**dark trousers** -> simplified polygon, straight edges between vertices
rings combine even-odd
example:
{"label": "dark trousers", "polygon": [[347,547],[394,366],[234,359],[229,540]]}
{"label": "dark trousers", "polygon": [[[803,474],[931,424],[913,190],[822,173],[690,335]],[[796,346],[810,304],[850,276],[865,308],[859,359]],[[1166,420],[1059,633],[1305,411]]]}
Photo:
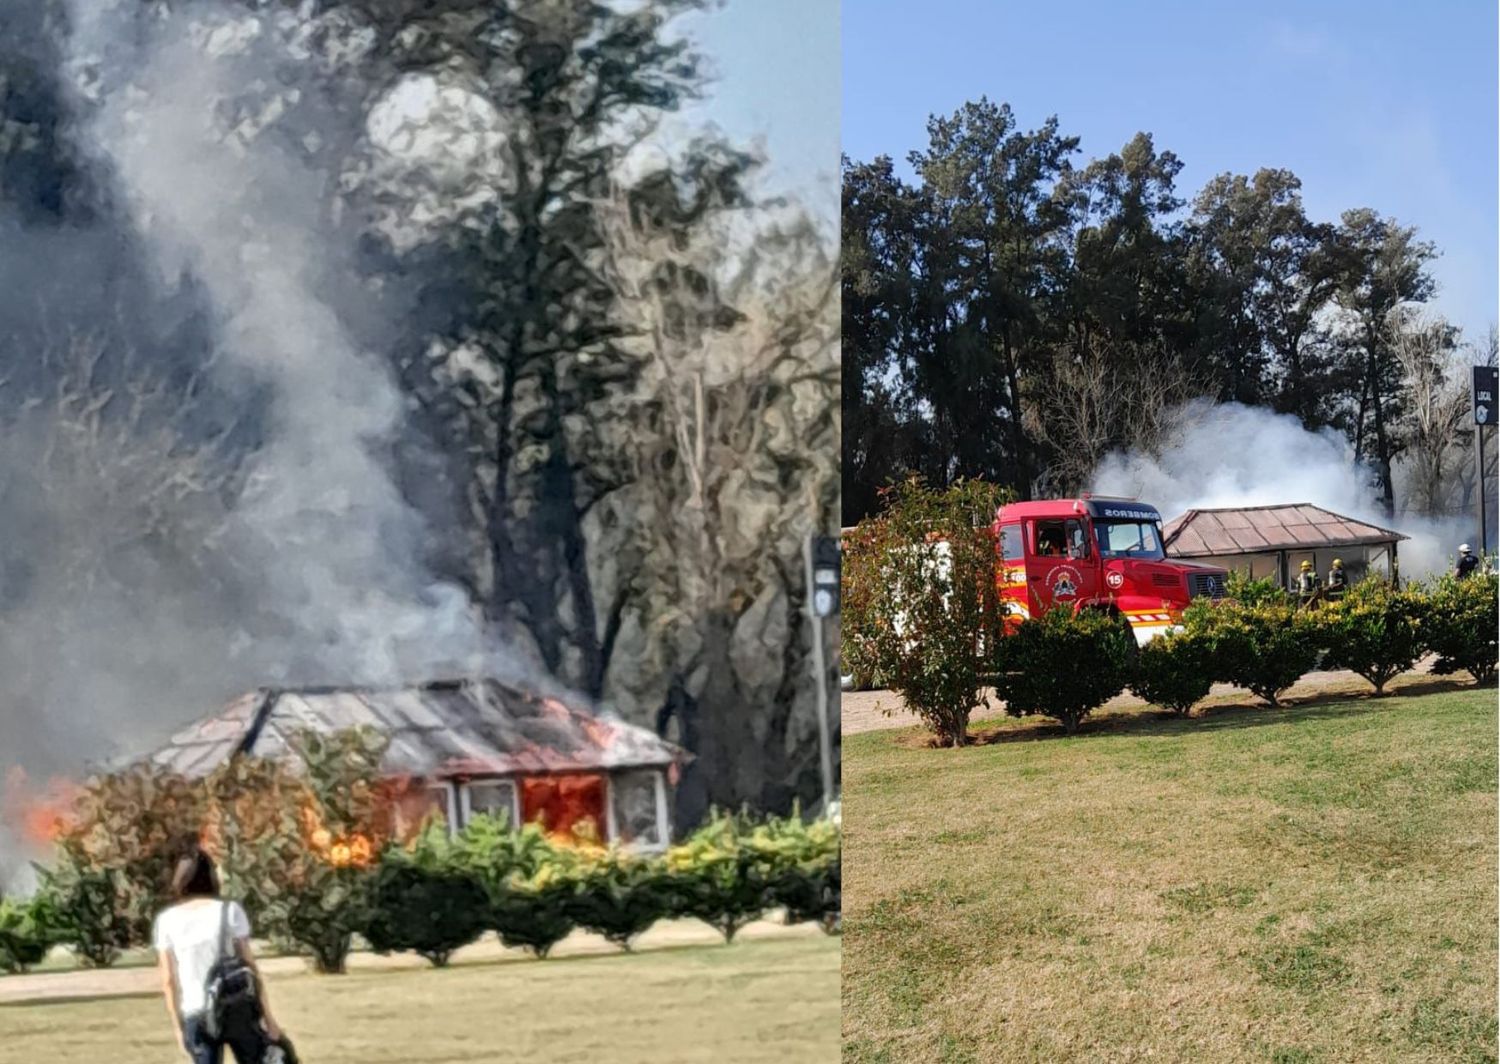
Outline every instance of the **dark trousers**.
{"label": "dark trousers", "polygon": [[261,1064],[266,1050],[266,1040],[255,1014],[248,1010],[242,1014],[227,1017],[220,1041],[211,1040],[203,1029],[201,1017],[189,1017],[184,1022],[185,1043],[194,1064],[222,1064],[224,1046],[229,1047],[237,1064]]}

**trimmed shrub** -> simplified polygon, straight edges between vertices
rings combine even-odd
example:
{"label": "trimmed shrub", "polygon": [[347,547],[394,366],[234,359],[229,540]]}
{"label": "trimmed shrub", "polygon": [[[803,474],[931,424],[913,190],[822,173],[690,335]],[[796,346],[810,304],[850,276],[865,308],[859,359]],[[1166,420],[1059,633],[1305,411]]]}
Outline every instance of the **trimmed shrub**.
{"label": "trimmed shrub", "polygon": [[728,944],[737,932],[771,907],[771,877],[775,867],[760,851],[745,844],[754,827],[747,818],[717,814],[682,843],[669,849],[664,860],[664,883],[674,914],[697,918],[718,930]]}
{"label": "trimmed shrub", "polygon": [[571,868],[560,858],[545,865],[529,876],[513,872],[491,896],[490,923],[506,946],[525,949],[539,958],[546,958],[554,946],[569,935],[575,926],[569,908],[575,890]]}
{"label": "trimmed shrub", "polygon": [[425,958],[435,967],[445,967],[454,951],[477,940],[488,928],[488,895],[476,879],[456,866],[445,827],[439,825],[425,832],[411,851],[392,846],[384,852],[370,888],[369,918],[361,932],[376,953],[411,951]]}
{"label": "trimmed shrub", "polygon": [[43,899],[34,899],[29,902],[0,898],[0,971],[15,974],[26,972],[29,968],[43,961],[55,943],[56,929],[53,925],[53,915]]}
{"label": "trimmed shrub", "polygon": [[840,910],[839,866],[840,834],[838,827],[828,820],[804,821],[795,813],[790,819],[771,818],[752,831],[745,845],[759,854],[761,865],[765,867],[769,907],[783,907],[787,923],[816,922],[828,933],[836,927]]}
{"label": "trimmed shrub", "polygon": [[1325,666],[1350,669],[1371,683],[1377,694],[1382,693],[1390,679],[1411,668],[1426,651],[1426,618],[1429,611],[1427,597],[1417,589],[1399,590],[1380,579],[1366,579],[1351,587],[1340,600],[1326,605],[1318,613],[1316,622],[1322,643],[1327,651]]}
{"label": "trimmed shrub", "polygon": [[1207,696],[1214,680],[1214,665],[1211,642],[1199,632],[1179,631],[1150,640],[1138,650],[1134,676],[1129,685],[1137,696],[1150,703],[1186,716],[1195,704]]}
{"label": "trimmed shrub", "polygon": [[1202,637],[1207,644],[1214,671],[1213,679],[1227,682],[1250,691],[1275,707],[1281,694],[1315,666],[1322,651],[1320,630],[1315,615],[1285,602],[1267,601],[1251,605],[1228,599],[1216,602],[1200,598],[1183,613],[1186,630]]}
{"label": "trimmed shrub", "polygon": [[1476,572],[1461,580],[1449,575],[1436,580],[1427,588],[1428,610],[1426,634],[1428,647],[1439,655],[1431,670],[1437,675],[1450,675],[1460,670],[1467,671],[1479,685],[1494,683],[1500,650],[1497,644],[1497,614],[1500,608],[1500,577],[1491,572]]}
{"label": "trimmed shrub", "polygon": [[1074,612],[1058,607],[1041,618],[1022,622],[1014,633],[999,642],[996,661],[995,689],[1010,716],[1041,715],[1060,721],[1069,735],[1075,734],[1081,721],[1093,710],[1122,691],[1131,677],[1132,661],[1136,653],[1134,637],[1125,621],[1096,609]]}
{"label": "trimmed shrub", "polygon": [[597,934],[624,950],[629,951],[632,941],[668,913],[669,902],[658,866],[654,862],[614,849],[581,859],[572,878],[572,892],[564,901],[564,912],[574,925]]}
{"label": "trimmed shrub", "polygon": [[984,704],[986,661],[1001,633],[1001,612],[995,577],[996,551],[991,527],[998,505],[1006,499],[1005,490],[979,481],[961,482],[943,491],[931,490],[915,478],[889,490],[885,512],[861,522],[845,540],[841,622],[844,668],[854,676],[881,677],[934,732],[942,746],[961,746],[966,742],[969,717],[975,706]]}
{"label": "trimmed shrub", "polygon": [[507,946],[523,948],[544,959],[555,944],[571,932],[574,924],[568,912],[568,899],[574,892],[573,855],[557,850],[540,827],[533,823],[513,832],[502,819],[483,816],[474,818],[454,842],[454,861],[483,887],[487,897],[487,923]]}

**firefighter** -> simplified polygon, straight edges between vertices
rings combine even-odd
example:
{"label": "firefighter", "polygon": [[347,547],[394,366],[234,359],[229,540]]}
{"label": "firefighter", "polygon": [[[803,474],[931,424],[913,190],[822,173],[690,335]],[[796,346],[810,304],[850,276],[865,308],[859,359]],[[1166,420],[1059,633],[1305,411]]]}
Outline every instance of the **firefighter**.
{"label": "firefighter", "polygon": [[1326,585],[1327,598],[1332,601],[1341,598],[1347,587],[1347,579],[1341,559],[1335,558],[1332,562]]}
{"label": "firefighter", "polygon": [[1310,560],[1305,560],[1301,563],[1299,576],[1296,585],[1296,592],[1302,605],[1309,605],[1319,597],[1320,587],[1319,579]]}
{"label": "firefighter", "polygon": [[1466,543],[1460,545],[1458,558],[1455,568],[1455,577],[1462,579],[1473,573],[1478,566],[1479,560],[1472,552],[1470,545]]}

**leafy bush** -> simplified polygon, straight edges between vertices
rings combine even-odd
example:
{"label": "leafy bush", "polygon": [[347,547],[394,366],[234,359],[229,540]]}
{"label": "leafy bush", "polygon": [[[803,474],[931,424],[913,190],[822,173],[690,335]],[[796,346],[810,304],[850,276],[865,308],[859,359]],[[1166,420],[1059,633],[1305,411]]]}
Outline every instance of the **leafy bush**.
{"label": "leafy bush", "polygon": [[153,767],[139,767],[93,778],[79,790],[57,840],[75,870],[110,870],[117,912],[127,925],[127,945],[147,945],[156,913],[170,901],[170,877],[177,859],[197,840],[204,817],[205,793],[200,783]]}
{"label": "leafy bush", "polygon": [[1214,680],[1214,666],[1211,642],[1199,632],[1179,631],[1153,639],[1139,649],[1134,667],[1135,671],[1129,686],[1136,695],[1146,701],[1186,716],[1195,704],[1207,696]]}
{"label": "leafy bush", "polygon": [[487,928],[487,897],[482,887],[472,878],[451,868],[433,867],[403,856],[398,849],[376,869],[370,892],[370,917],[361,932],[375,953],[407,951],[416,953],[437,967],[445,966],[454,951],[477,940]]}
{"label": "leafy bush", "polygon": [[1263,578],[1255,579],[1242,572],[1235,570],[1229,572],[1226,582],[1226,598],[1245,606],[1282,605],[1296,605],[1297,597],[1286,590],[1273,578]]}
{"label": "leafy bush", "polygon": [[1059,720],[1070,736],[1092,710],[1122,691],[1131,677],[1132,661],[1136,653],[1133,635],[1124,620],[1098,610],[1073,611],[1058,607],[1040,618],[1022,622],[1015,632],[1000,642],[996,659],[995,689],[1010,716],[1040,715]]}
{"label": "leafy bush", "polygon": [[1327,649],[1326,666],[1350,669],[1370,682],[1380,694],[1390,679],[1411,668],[1426,651],[1427,596],[1418,589],[1398,590],[1381,579],[1366,579],[1348,589],[1342,598],[1323,607],[1317,614],[1317,625],[1322,643]]}
{"label": "leafy bush", "polygon": [[1428,622],[1426,632],[1428,647],[1439,655],[1431,671],[1440,675],[1449,675],[1460,670],[1468,671],[1481,686],[1495,680],[1500,649],[1497,645],[1497,613],[1500,609],[1500,577],[1490,572],[1477,572],[1462,580],[1449,575],[1438,579],[1428,587]]}
{"label": "leafy bush", "polygon": [[614,848],[579,861],[572,880],[573,892],[565,901],[564,910],[571,922],[584,929],[600,935],[610,942],[628,951],[633,940],[668,913],[669,901],[656,863]]}
{"label": "leafy bush", "polygon": [[54,868],[42,870],[41,903],[55,916],[56,942],[69,946],[88,967],[109,968],[117,960],[121,952],[132,945],[132,923],[127,894],[121,887],[122,875],[113,868],[94,868],[80,861],[77,854],[64,848]]}
{"label": "leafy bush", "polygon": [[807,824],[795,815],[787,820],[772,819],[751,833],[750,845],[759,851],[763,862],[770,866],[768,878],[769,903],[785,909],[787,923],[816,922],[829,934],[838,926],[841,903],[840,876],[840,841],[838,828],[826,819]]}
{"label": "leafy bush", "polygon": [[1273,706],[1278,704],[1279,695],[1314,667],[1321,652],[1321,637],[1316,615],[1285,602],[1268,601],[1251,605],[1228,599],[1217,602],[1199,598],[1184,613],[1185,630],[1201,637],[1207,644],[1215,678],[1251,691]]}
{"label": "leafy bush", "polygon": [[879,676],[932,728],[942,745],[961,746],[966,742],[968,720],[974,706],[982,704],[986,660],[1001,633],[1001,612],[995,580],[996,552],[991,526],[1005,490],[979,481],[961,482],[944,491],[931,490],[915,479],[889,490],[885,511],[860,523],[845,540],[841,623],[844,668],[853,675]]}
{"label": "leafy bush", "polygon": [[504,820],[485,816],[471,820],[454,844],[454,860],[483,887],[488,900],[486,921],[506,945],[526,949],[539,957],[546,957],[552,947],[574,929],[567,902],[575,890],[575,857],[554,847],[541,827],[533,823],[515,831],[508,829]]}
{"label": "leafy bush", "polygon": [[57,940],[57,931],[54,915],[43,897],[27,902],[0,897],[0,971],[11,973],[22,973],[44,960]]}
{"label": "leafy bush", "polygon": [[669,849],[664,859],[664,885],[675,915],[695,917],[717,929],[729,943],[738,931],[771,908],[771,881],[775,863],[766,858],[764,848],[747,845],[755,826],[746,817],[717,814],[680,844]]}

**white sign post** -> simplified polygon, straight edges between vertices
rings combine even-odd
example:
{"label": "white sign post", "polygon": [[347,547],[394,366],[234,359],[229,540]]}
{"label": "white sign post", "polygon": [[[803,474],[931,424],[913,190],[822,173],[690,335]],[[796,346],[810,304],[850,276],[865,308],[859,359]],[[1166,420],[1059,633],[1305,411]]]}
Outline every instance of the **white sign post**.
{"label": "white sign post", "polygon": [[824,815],[831,815],[834,798],[834,781],[831,733],[829,718],[828,677],[824,649],[824,619],[837,614],[839,606],[840,555],[838,541],[832,537],[814,536],[808,540],[805,553],[807,575],[809,612],[813,623],[813,661],[816,684]]}

